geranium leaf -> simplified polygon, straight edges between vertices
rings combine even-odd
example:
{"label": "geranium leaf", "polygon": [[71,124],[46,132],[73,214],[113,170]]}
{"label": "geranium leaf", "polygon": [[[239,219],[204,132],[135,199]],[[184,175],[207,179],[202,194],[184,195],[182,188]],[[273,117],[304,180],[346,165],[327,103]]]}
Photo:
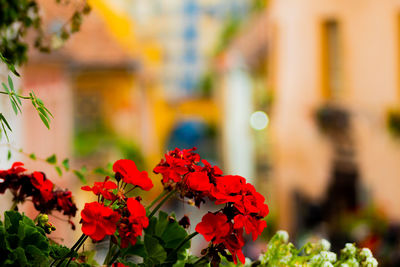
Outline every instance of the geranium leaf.
{"label": "geranium leaf", "polygon": [[152,264],[159,264],[163,262],[167,257],[167,253],[156,238],[150,235],[145,235],[144,240],[144,244],[148,257],[145,258],[146,261],[151,263]]}

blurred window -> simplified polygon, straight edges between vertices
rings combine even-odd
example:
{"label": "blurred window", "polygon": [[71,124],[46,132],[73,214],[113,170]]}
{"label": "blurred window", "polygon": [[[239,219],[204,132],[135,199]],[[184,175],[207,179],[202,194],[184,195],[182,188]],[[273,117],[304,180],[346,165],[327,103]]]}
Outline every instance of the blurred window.
{"label": "blurred window", "polygon": [[323,23],[322,41],[322,57],[323,85],[323,94],[326,99],[333,100],[339,100],[343,92],[342,62],[342,56],[340,46],[340,32],[338,23],[334,20],[329,20]]}

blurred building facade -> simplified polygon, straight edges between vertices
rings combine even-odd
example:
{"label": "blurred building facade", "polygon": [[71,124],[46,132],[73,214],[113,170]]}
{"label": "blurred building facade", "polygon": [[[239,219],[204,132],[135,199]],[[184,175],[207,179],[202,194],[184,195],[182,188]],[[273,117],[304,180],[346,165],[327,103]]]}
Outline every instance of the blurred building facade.
{"label": "blurred building facade", "polygon": [[[295,192],[300,192],[312,201],[318,201],[328,203],[345,202],[352,208],[357,208],[350,202],[365,203],[371,201],[392,220],[400,222],[400,163],[400,144],[389,133],[386,127],[387,112],[390,107],[399,105],[399,31],[400,0],[380,1],[376,0],[362,1],[329,1],[309,0],[299,1],[281,0],[270,1],[269,12],[270,46],[269,55],[271,67],[270,78],[274,92],[273,116],[271,125],[273,134],[273,173],[275,194],[280,226],[286,229],[293,229],[296,219],[296,203]],[[328,207],[339,207],[334,205]]]}

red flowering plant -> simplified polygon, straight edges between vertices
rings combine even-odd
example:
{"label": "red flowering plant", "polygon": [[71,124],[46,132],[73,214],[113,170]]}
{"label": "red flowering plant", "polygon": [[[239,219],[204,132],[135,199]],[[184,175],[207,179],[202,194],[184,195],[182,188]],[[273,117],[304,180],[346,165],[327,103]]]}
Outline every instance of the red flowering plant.
{"label": "red flowering plant", "polygon": [[59,189],[57,189],[53,183],[48,179],[44,173],[40,172],[27,173],[23,163],[19,162],[15,162],[9,170],[0,170],[0,193],[3,194],[6,190],[10,191],[13,196],[13,203],[12,210],[18,209],[18,204],[22,203],[28,200],[32,201],[35,208],[40,214],[50,214],[54,211],[60,211],[69,218],[68,221],[74,229],[74,224],[69,219],[76,215],[77,208],[73,200],[71,191]]}
{"label": "red flowering plant", "polygon": [[[209,244],[207,248],[203,249],[201,258],[196,258],[196,263],[206,262],[210,261],[214,267],[221,262],[221,254],[226,259],[235,263],[239,261],[244,263],[244,257],[242,249],[245,243],[243,234],[251,234],[254,241],[258,237],[266,226],[266,222],[262,219],[268,214],[268,207],[264,202],[264,197],[256,191],[254,187],[246,182],[245,177],[225,175],[217,166],[213,166],[194,152],[195,148],[181,150],[177,148],[166,154],[164,159],[153,169],[154,173],[162,175],[163,192],[146,208],[142,205],[140,196],[130,196],[131,192],[136,188],[147,191],[154,186],[146,171],[139,171],[133,161],[125,159],[117,160],[113,166],[114,176],[108,176],[101,182],[95,182],[93,186],[83,186],[82,190],[89,191],[97,196],[97,201],[85,204],[84,208],[81,212],[82,236],[71,250],[52,264],[59,266],[72,261],[73,257],[88,237],[95,241],[100,241],[109,236],[110,247],[104,261],[105,265],[125,264],[129,266],[137,266],[128,261],[132,255],[142,257],[142,266],[170,266],[185,258],[186,249],[190,248],[190,241],[194,236],[201,234]],[[186,230],[190,224],[190,219],[186,216],[177,222],[174,214],[168,214],[159,210],[165,202],[173,196],[186,200],[198,207],[207,201],[215,204],[218,210],[214,212],[209,212],[205,214],[193,233],[189,234]],[[158,217],[154,216],[158,211]]]}

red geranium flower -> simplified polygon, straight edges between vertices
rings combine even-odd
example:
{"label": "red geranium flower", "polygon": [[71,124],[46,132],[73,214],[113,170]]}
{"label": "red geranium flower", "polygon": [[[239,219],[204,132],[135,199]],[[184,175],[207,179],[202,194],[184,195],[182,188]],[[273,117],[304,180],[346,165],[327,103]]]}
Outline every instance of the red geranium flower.
{"label": "red geranium flower", "polygon": [[40,191],[41,196],[45,202],[46,202],[50,201],[53,197],[52,190],[54,185],[53,184],[50,180],[46,179],[42,172],[33,172],[33,174],[31,176],[31,182],[34,187]]}
{"label": "red geranium flower", "polygon": [[76,205],[75,204],[72,199],[72,195],[71,191],[57,190],[53,192],[53,196],[56,200],[57,201],[57,205],[56,209],[58,210],[62,210],[64,215],[66,215],[75,216],[77,209]]}
{"label": "red geranium flower", "polygon": [[118,232],[121,239],[121,247],[124,248],[130,244],[135,245],[138,236],[141,236],[144,228],[147,228],[149,224],[149,220],[146,216],[146,211],[142,204],[134,198],[129,198],[127,201],[127,208],[130,214],[128,218],[124,217],[118,227]]}
{"label": "red geranium flower", "polygon": [[209,212],[205,215],[203,217],[201,222],[196,225],[195,231],[203,235],[206,241],[211,241],[216,244],[223,242],[224,237],[228,235],[231,229],[231,224],[227,222],[227,216],[221,213],[215,214]]}
{"label": "red geranium flower", "polygon": [[116,161],[113,166],[113,170],[116,174],[116,179],[118,175],[125,182],[137,186],[146,191],[150,190],[153,186],[153,184],[146,171],[144,171],[140,172],[137,168],[134,162],[134,161],[126,159],[123,159]]}
{"label": "red geranium flower", "polygon": [[110,208],[103,205],[97,202],[93,202],[91,203],[86,203],[84,208],[81,212],[82,224],[82,232],[90,237],[94,240],[99,241],[103,239],[107,235],[113,235],[116,229],[116,225],[120,218],[120,214],[114,211]]}
{"label": "red geranium flower", "polygon": [[239,214],[234,217],[234,228],[237,229],[241,229],[244,227],[246,234],[248,234],[252,233],[252,238],[254,242],[262,232],[267,225],[266,221],[257,219],[254,217],[249,215],[245,215]]}
{"label": "red geranium flower", "polygon": [[229,202],[238,202],[241,198],[240,194],[244,185],[246,184],[246,179],[240,176],[227,175],[214,178],[216,179],[216,185],[213,189],[212,193],[212,197],[216,198],[215,204],[223,204]]}
{"label": "red geranium flower", "polygon": [[268,207],[265,203],[264,205],[265,200],[264,196],[263,196],[255,190],[254,186],[250,184],[246,184],[245,188],[242,192],[240,200],[235,202],[235,207],[243,214],[255,214],[260,217],[264,217],[268,215],[269,211]]}
{"label": "red geranium flower", "polygon": [[242,247],[243,247],[245,243],[243,237],[243,230],[240,229],[235,232],[232,233],[223,239],[223,243],[232,255],[233,257],[234,264],[237,264],[237,257],[241,262],[243,265],[245,262],[245,258],[242,251]]}
{"label": "red geranium flower", "polygon": [[192,152],[196,150],[196,148],[189,149],[185,149],[181,150],[176,148],[172,151],[168,152],[165,156],[165,160],[163,159],[152,171],[157,174],[162,174],[163,178],[162,183],[167,183],[171,180],[176,183],[181,182],[182,176],[189,172],[189,167],[192,167],[200,161],[200,156],[196,153]]}
{"label": "red geranium flower", "polygon": [[213,186],[210,182],[208,175],[206,172],[192,172],[187,175],[187,178],[186,183],[189,188],[190,189],[196,191],[209,192]]}
{"label": "red geranium flower", "polygon": [[109,177],[108,176],[104,182],[95,182],[93,187],[87,186],[80,187],[82,188],[80,189],[87,191],[91,191],[96,195],[102,195],[105,199],[109,200],[113,200],[117,197],[110,191],[117,188],[117,184],[111,181],[108,181]]}
{"label": "red geranium flower", "polygon": [[23,167],[21,166],[24,166],[24,163],[20,162],[14,162],[11,168],[7,170],[1,170],[0,173],[0,177],[3,178],[7,175],[16,174],[26,171],[27,170]]}

